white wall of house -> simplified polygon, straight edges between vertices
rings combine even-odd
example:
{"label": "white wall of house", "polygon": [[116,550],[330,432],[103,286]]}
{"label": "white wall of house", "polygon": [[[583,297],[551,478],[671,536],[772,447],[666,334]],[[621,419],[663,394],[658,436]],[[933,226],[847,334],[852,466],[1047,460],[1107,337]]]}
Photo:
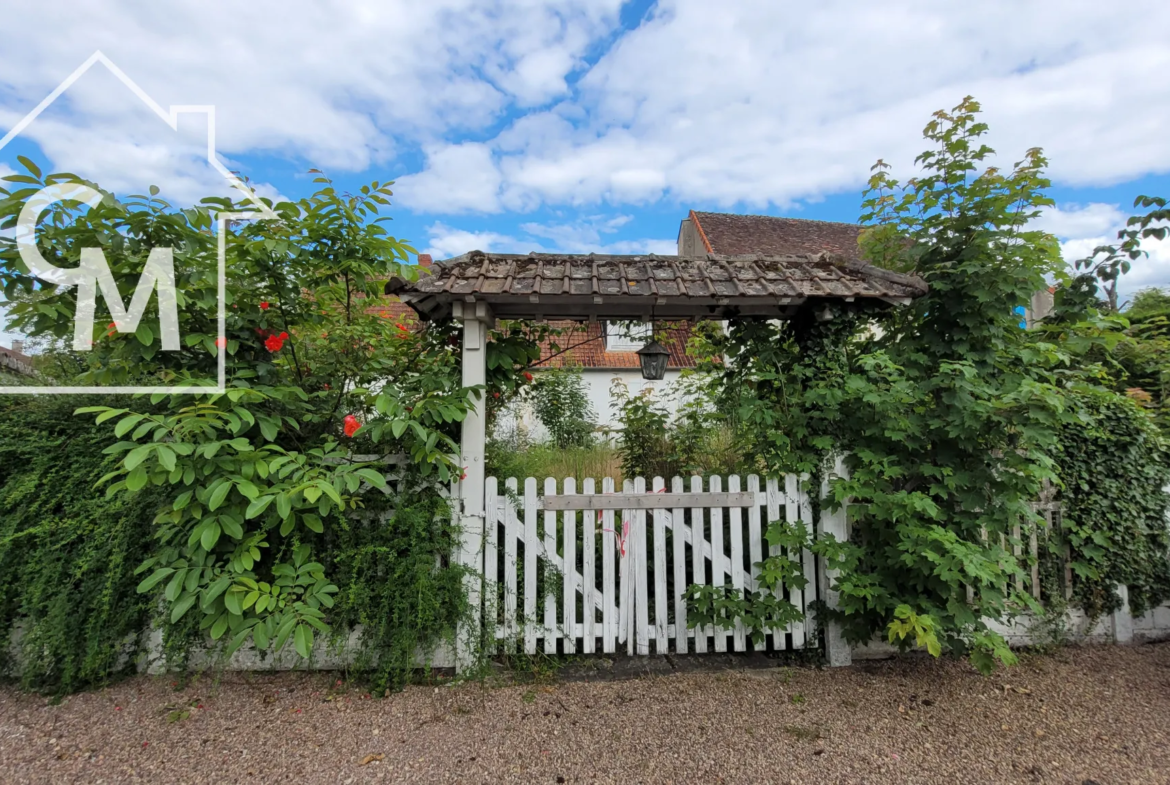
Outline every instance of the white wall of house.
{"label": "white wall of house", "polygon": [[[582,376],[587,396],[599,429],[617,430],[617,407],[610,391],[615,380],[620,379],[632,395],[649,388],[655,397],[666,402],[671,413],[677,409],[677,403],[669,393],[672,384],[680,378],[680,370],[668,370],[663,381],[647,381],[642,378],[640,369],[607,370],[603,369],[582,369]],[[516,430],[524,431],[532,441],[542,441],[548,438],[547,431],[534,414],[528,404],[520,402],[497,418],[496,433],[501,436]]]}

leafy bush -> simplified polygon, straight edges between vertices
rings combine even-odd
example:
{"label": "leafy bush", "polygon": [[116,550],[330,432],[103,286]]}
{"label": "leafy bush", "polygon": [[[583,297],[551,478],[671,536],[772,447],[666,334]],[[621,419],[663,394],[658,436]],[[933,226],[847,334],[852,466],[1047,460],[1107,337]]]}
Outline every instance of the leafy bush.
{"label": "leafy bush", "polygon": [[[24,688],[61,693],[101,685],[121,669],[132,668],[155,601],[136,592],[135,568],[151,554],[153,543],[151,522],[165,494],[151,488],[135,496],[106,499],[92,487],[116,462],[102,451],[116,440],[111,433],[72,416],[74,407],[93,400],[66,396],[16,396],[0,400],[0,633],[5,641],[18,629],[20,650],[15,661],[4,661],[4,670],[18,676]],[[6,658],[10,649],[6,644],[0,652]]]}
{"label": "leafy bush", "polygon": [[528,392],[535,414],[548,431],[554,444],[562,448],[587,446],[593,439],[595,413],[591,409],[580,369],[575,367],[561,367],[547,369],[537,375]]}
{"label": "leafy bush", "polygon": [[1101,391],[1084,390],[1073,399],[1080,417],[1062,425],[1056,457],[1063,506],[1063,525],[1056,542],[1069,544],[1074,574],[1073,601],[1092,615],[1114,611],[1120,604],[1114,590],[1116,584],[1128,585],[1130,606],[1135,615],[1170,598],[1170,496],[1164,489],[1170,486],[1170,447],[1147,413],[1127,398]]}
{"label": "leafy bush", "polygon": [[[351,529],[351,517],[380,499],[386,486],[382,456],[407,455],[404,481],[409,493],[433,500],[463,470],[457,463],[459,426],[475,398],[514,395],[528,377],[525,367],[539,356],[540,329],[507,322],[489,336],[487,389],[461,387],[459,329],[449,322],[418,329],[388,319],[375,307],[389,276],[414,277],[415,267],[403,265],[412,249],[384,232],[378,210],[389,203],[389,186],[377,182],[355,195],[341,195],[321,176],[322,189],[307,199],[270,205],[277,218],[211,231],[221,213],[245,211],[251,204],[210,197],[194,208],[175,210],[155,196],[122,200],[104,191],[101,203],[82,214],[76,202],[54,202],[38,229],[40,252],[59,262],[75,257],[78,248],[102,247],[116,281],[133,285],[151,248],[173,247],[177,288],[181,295],[179,351],[164,351],[150,326],[158,311],[154,298],[133,335],[114,322],[95,330],[93,350],[84,354],[75,383],[214,386],[219,352],[225,355],[227,392],[197,395],[159,394],[113,406],[83,407],[109,434],[113,464],[100,480],[109,498],[161,497],[166,503],[153,522],[149,555],[139,564],[141,601],[166,603],[168,624],[226,642],[229,653],[249,640],[261,651],[277,651],[290,644],[302,658],[311,655],[315,633],[335,634],[331,621],[362,617],[361,605],[339,606],[336,598],[347,587],[351,598],[363,597],[395,615],[378,629],[419,630],[431,635],[451,624],[461,606],[447,589],[463,574],[450,564],[437,564],[435,547],[451,540],[441,526],[420,537],[418,521],[407,526],[403,517],[383,539],[334,539]],[[0,237],[0,281],[11,300],[11,322],[26,333],[63,339],[72,335],[78,292],[36,282],[26,272],[12,239]],[[377,569],[427,561],[436,570],[430,592],[444,607],[413,605],[410,597],[392,598],[384,592],[418,592],[417,583],[367,593],[337,583],[345,563],[352,580],[383,580],[357,555],[382,547],[416,549]],[[23,158],[28,174],[7,176],[17,190],[0,192],[0,228],[11,228],[24,203],[41,185],[73,180],[72,175],[47,175]],[[229,274],[225,342],[218,342],[217,239],[225,244]],[[395,641],[388,661],[403,662],[394,654],[432,641]],[[97,326],[111,317],[99,310]],[[372,639],[390,645],[386,633]]]}

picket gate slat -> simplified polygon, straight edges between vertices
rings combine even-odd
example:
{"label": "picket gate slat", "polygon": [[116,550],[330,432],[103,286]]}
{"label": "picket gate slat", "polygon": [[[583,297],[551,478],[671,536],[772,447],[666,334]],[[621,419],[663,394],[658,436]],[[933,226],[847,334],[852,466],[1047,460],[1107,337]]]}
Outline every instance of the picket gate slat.
{"label": "picket gate slat", "polygon": [[[484,596],[487,600],[487,618],[495,621],[497,613],[498,553],[497,549],[499,518],[498,482],[495,477],[485,479],[485,529],[484,552]],[[485,646],[489,654],[494,654],[497,649],[497,625],[493,623],[486,636]]]}
{"label": "picket gate slat", "polygon": [[[576,551],[577,540],[576,535],[576,511],[564,510],[562,523],[563,535],[563,563],[562,570],[563,580],[562,615],[564,627],[563,650],[566,654],[576,653],[576,596],[577,592]],[[571,477],[564,480],[563,495],[576,495],[576,479]]]}
{"label": "picket gate slat", "polygon": [[[583,594],[582,609],[583,613],[582,626],[583,643],[582,648],[583,654],[595,653],[595,625],[596,609],[594,603],[596,595],[595,588],[595,545],[596,516],[595,511],[582,511],[582,556]],[[595,488],[594,479],[583,479],[583,494],[593,495]]]}
{"label": "picket gate slat", "polygon": [[[704,507],[691,508],[690,541],[692,545],[692,581],[698,585],[707,585],[706,577],[704,548],[702,544],[706,541],[704,535]],[[707,653],[707,639],[709,628],[705,626],[696,626],[695,631],[695,653]],[[691,479],[691,492],[701,493],[703,489],[703,479],[694,475]]]}
{"label": "picket gate slat", "polygon": [[512,501],[512,495],[517,492],[517,478],[508,478],[505,482],[506,493],[503,499],[504,543],[504,625],[503,634],[505,646],[510,652],[514,647],[517,630],[517,563],[517,532],[518,526],[515,506]]}
{"label": "picket gate slat", "polygon": [[[801,549],[800,553],[792,554],[792,558],[802,565],[807,587],[797,593],[801,601],[793,603],[805,614],[803,619],[797,623],[800,629],[799,639],[794,636],[793,648],[803,648],[813,633],[809,625],[811,597],[815,597],[814,585],[816,580],[814,557],[809,549]],[[805,532],[810,541],[813,537],[814,527],[811,499],[801,488],[807,488],[810,482],[810,475],[804,472],[800,477],[797,491],[798,505],[801,519],[804,524]]]}
{"label": "picket gate slat", "polygon": [[[723,587],[725,583],[724,536],[722,508],[713,507],[710,513],[712,560],[712,572],[711,585],[715,587]],[[712,626],[715,652],[722,653],[727,651],[727,631],[716,626]],[[722,480],[717,474],[709,479],[710,492],[717,493],[722,491]]]}
{"label": "picket gate slat", "polygon": [[[801,520],[800,497],[800,485],[799,478],[795,475],[790,473],[785,476],[785,520],[791,524],[797,524]],[[791,636],[793,649],[802,648],[804,641],[804,630],[802,622],[794,622],[789,624],[787,629]],[[798,608],[802,607],[802,600],[798,590],[792,587],[788,587],[789,601]],[[788,558],[793,558],[790,550],[784,554]]]}
{"label": "picket gate slat", "polygon": [[[620,597],[619,642],[625,642],[627,646],[627,653],[633,655],[636,650],[636,636],[634,632],[634,616],[632,609],[636,595],[636,580],[631,579],[634,568],[634,560],[631,552],[632,548],[633,520],[630,511],[624,509],[621,513],[621,523],[624,546],[621,554],[620,567]],[[634,482],[628,479],[623,482],[623,492],[632,493],[634,489]]]}
{"label": "picket gate slat", "polygon": [[[672,526],[674,589],[675,631],[674,636],[676,653],[684,654],[688,652],[688,640],[687,611],[685,598],[686,582],[686,565],[685,552],[686,534],[685,511],[681,508],[673,508],[671,512]],[[672,481],[672,492],[681,494],[684,490],[683,478],[675,476]]]}
{"label": "picket gate slat", "polygon": [[[729,523],[731,547],[731,580],[733,588],[741,594],[745,586],[744,556],[742,518],[742,510],[738,507],[731,507],[729,511]],[[746,632],[742,620],[736,619],[734,626],[734,651],[741,652],[745,650]],[[728,480],[728,491],[734,493],[740,491],[740,479],[738,475],[729,475]]]}
{"label": "picket gate slat", "polygon": [[[545,571],[544,646],[545,653],[555,654],[557,650],[557,610],[556,589],[549,563],[546,561]],[[555,511],[545,511],[544,516],[544,535],[545,555],[557,554],[556,539],[557,535],[556,516]],[[557,489],[557,481],[552,478],[546,478],[544,486],[545,495],[556,495]]]}
{"label": "picket gate slat", "polygon": [[[768,524],[781,520],[780,508],[782,500],[778,478],[767,478],[766,483],[766,516]],[[773,646],[776,650],[785,650],[787,646],[787,629],[782,627],[775,627],[772,632]],[[781,554],[781,545],[769,545],[769,556],[777,556]]]}
{"label": "picket gate slat", "polygon": [[[666,634],[667,618],[667,562],[665,541],[666,519],[670,514],[664,509],[654,509],[653,514],[653,544],[654,580],[655,585],[654,596],[654,624],[655,652],[666,655],[668,642]],[[660,493],[665,491],[665,480],[661,477],[654,477],[652,492]]]}
{"label": "picket gate slat", "polygon": [[[645,510],[634,511],[633,552],[635,567],[635,625],[636,653],[640,655],[650,654],[649,637],[649,601],[646,514]],[[634,480],[634,493],[644,493],[646,489],[645,479],[640,477]]]}
{"label": "picket gate slat", "polygon": [[524,638],[524,651],[528,654],[536,653],[537,630],[536,619],[537,593],[537,560],[539,545],[537,538],[537,503],[536,480],[530,477],[525,479],[524,490],[524,602],[523,610]]}
{"label": "picket gate slat", "polygon": [[[614,653],[616,649],[617,626],[614,552],[619,533],[615,530],[613,510],[601,511],[602,527],[602,543],[603,607],[602,611],[603,627],[603,652]],[[606,476],[602,483],[602,493],[614,493],[614,480]]]}
{"label": "picket gate slat", "polygon": [[[759,476],[752,474],[747,477],[747,490],[755,496],[755,502],[748,510],[749,549],[750,573],[749,588],[754,592],[759,592],[759,564],[763,559],[762,549],[763,545],[761,533],[760,508],[761,504],[764,500],[759,490]],[[766,650],[767,643],[763,636],[758,636],[759,640],[753,644],[753,649],[757,651]]]}

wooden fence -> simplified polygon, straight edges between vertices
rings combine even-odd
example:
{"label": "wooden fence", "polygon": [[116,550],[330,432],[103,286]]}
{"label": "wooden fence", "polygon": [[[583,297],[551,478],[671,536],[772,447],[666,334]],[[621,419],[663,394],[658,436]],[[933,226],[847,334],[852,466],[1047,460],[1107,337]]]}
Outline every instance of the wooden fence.
{"label": "wooden fence", "polygon": [[766,640],[754,645],[741,624],[733,630],[688,628],[685,589],[692,584],[757,589],[757,565],[770,550],[765,535],[770,521],[802,522],[812,536],[815,530],[806,477],[789,475],[779,480],[732,476],[708,478],[673,478],[668,492],[663,478],[654,478],[648,493],[644,477],[625,482],[619,495],[611,478],[602,480],[599,494],[594,479],[584,480],[579,493],[574,480],[545,479],[541,495],[535,478],[507,480],[501,490],[497,478],[487,478],[484,554],[485,619],[491,652],[612,653],[622,649],[631,654],[778,650],[817,645],[810,605],[818,596],[818,565],[810,551],[788,555],[801,563],[807,583],[803,589],[787,588],[788,599],[807,616],[784,629],[768,630]]}

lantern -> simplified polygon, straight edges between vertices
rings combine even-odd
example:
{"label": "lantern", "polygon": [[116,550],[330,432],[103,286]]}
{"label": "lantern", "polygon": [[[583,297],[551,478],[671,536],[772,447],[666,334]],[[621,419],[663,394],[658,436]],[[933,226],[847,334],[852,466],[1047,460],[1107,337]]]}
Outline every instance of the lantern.
{"label": "lantern", "polygon": [[664,378],[669,356],[668,350],[652,339],[636,352],[639,356],[642,374],[643,378],[647,380],[660,380]]}

